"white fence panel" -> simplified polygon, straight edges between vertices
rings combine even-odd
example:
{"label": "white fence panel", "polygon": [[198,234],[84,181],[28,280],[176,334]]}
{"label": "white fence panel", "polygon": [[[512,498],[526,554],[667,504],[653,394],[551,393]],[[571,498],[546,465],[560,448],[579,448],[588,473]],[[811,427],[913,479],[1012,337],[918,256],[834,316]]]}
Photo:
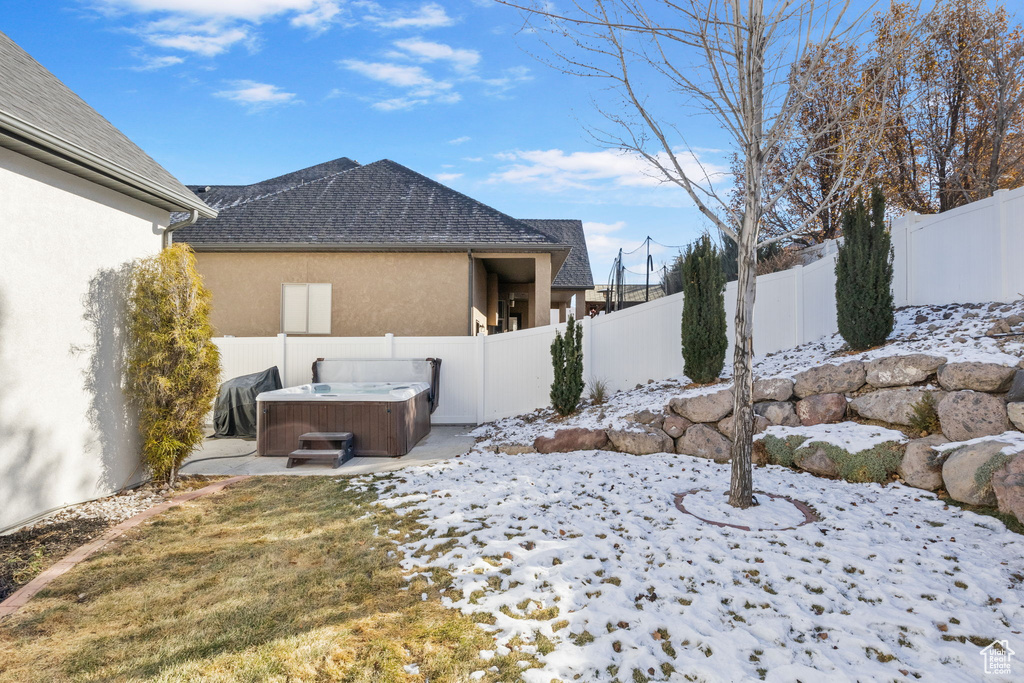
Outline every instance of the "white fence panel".
{"label": "white fence panel", "polygon": [[606,381],[610,390],[626,389],[650,379],[659,379],[682,374],[681,331],[682,294],[677,294],[590,320],[589,339],[584,341],[584,347],[590,355],[587,364],[587,377]]}
{"label": "white fence panel", "polygon": [[286,387],[306,384],[312,382],[312,364],[319,358],[377,358],[388,357],[386,345],[388,337],[355,337],[347,338],[335,337],[299,337],[289,336],[286,345],[286,367],[282,381]]}
{"label": "white fence panel", "polygon": [[476,358],[477,344],[475,337],[394,337],[394,358],[441,358],[439,405],[432,417],[433,424],[471,424],[477,422],[477,394],[478,390]]}
{"label": "white fence panel", "polygon": [[838,331],[836,312],[835,273],[836,254],[832,253],[815,262],[803,267],[803,280],[802,291],[803,303],[801,344]]}
{"label": "white fence panel", "polygon": [[537,408],[550,405],[549,394],[553,376],[550,349],[556,329],[564,332],[565,324],[548,326],[489,336],[479,337],[483,356],[481,360],[484,392],[481,413],[483,421],[529,412]]}
{"label": "white fence panel", "polygon": [[221,381],[265,370],[279,364],[281,347],[277,338],[226,337],[214,339],[221,353]]}

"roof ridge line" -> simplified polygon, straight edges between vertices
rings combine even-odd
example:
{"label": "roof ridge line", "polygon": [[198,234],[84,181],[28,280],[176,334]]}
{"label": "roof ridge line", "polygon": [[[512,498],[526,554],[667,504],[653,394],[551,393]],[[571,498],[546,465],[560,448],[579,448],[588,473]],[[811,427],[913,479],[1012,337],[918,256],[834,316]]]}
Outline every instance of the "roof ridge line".
{"label": "roof ridge line", "polygon": [[551,237],[525,223],[525,222],[465,194],[440,182],[388,158],[384,158],[364,165],[360,168],[366,168],[375,164],[386,162],[393,164],[408,172],[420,177],[437,186],[464,198],[476,204],[484,207],[495,213],[505,217],[516,223],[525,227],[528,232],[540,237],[544,239],[546,244],[558,245],[559,243],[551,241]]}
{"label": "roof ridge line", "polygon": [[[222,207],[220,210],[226,210],[268,198],[286,192],[293,190],[343,174],[364,167],[362,166],[356,166],[356,167],[334,172],[321,177],[306,181],[259,196],[237,201],[231,205]],[[234,187],[252,187],[274,179],[274,178],[269,179],[248,185]]]}

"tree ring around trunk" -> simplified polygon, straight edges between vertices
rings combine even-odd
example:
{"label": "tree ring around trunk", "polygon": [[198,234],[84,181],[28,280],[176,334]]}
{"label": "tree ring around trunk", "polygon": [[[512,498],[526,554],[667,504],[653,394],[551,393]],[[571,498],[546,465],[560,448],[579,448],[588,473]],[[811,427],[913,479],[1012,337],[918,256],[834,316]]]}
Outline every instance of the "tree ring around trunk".
{"label": "tree ring around trunk", "polygon": [[[793,517],[799,520],[787,526],[773,526],[758,528],[752,528],[746,525],[712,519],[710,514],[706,511],[707,505],[691,504],[690,509],[683,503],[688,496],[694,501],[698,494],[708,494],[712,492],[708,489],[694,489],[686,492],[675,494],[674,501],[676,508],[683,513],[691,516],[707,524],[725,528],[733,528],[745,531],[788,531],[822,519],[817,512],[807,504],[786,495],[760,491],[754,491],[757,495],[767,497],[771,502],[791,505],[793,509]],[[721,504],[724,512],[737,509],[728,507],[727,498],[728,493],[724,492]],[[758,506],[748,510],[757,510]]]}

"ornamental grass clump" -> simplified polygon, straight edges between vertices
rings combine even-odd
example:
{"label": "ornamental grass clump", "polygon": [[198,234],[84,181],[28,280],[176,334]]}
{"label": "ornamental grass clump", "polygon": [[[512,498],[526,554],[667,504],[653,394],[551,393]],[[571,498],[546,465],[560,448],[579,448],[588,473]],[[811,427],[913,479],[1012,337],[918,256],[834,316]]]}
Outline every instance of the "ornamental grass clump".
{"label": "ornamental grass clump", "polygon": [[870,214],[862,199],[855,206],[843,213],[843,242],[839,248],[836,263],[836,298],[838,330],[851,349],[858,351],[884,344],[894,327],[893,295],[891,290],[893,275],[893,260],[890,234],[885,225],[885,202],[881,189],[872,190]]}
{"label": "ornamental grass clump", "polygon": [[132,271],[127,310],[127,335],[126,392],[138,411],[143,460],[156,480],[174,485],[180,465],[202,440],[202,426],[217,393],[220,370],[219,350],[212,341],[213,329],[209,321],[211,296],[196,269],[195,257],[188,246],[179,244],[136,262]]}
{"label": "ornamental grass clump", "polygon": [[684,361],[684,374],[695,383],[706,384],[717,380],[722,371],[728,344],[726,318],[724,303],[725,276],[722,270],[722,256],[706,233],[695,243],[689,246],[683,256],[681,271],[684,296],[681,329],[682,354]]}
{"label": "ornamental grass clump", "polygon": [[550,397],[552,405],[558,414],[564,417],[570,415],[576,411],[584,389],[583,372],[582,327],[573,316],[569,316],[564,338],[558,330],[551,346],[551,351],[554,374],[554,379],[551,386]]}

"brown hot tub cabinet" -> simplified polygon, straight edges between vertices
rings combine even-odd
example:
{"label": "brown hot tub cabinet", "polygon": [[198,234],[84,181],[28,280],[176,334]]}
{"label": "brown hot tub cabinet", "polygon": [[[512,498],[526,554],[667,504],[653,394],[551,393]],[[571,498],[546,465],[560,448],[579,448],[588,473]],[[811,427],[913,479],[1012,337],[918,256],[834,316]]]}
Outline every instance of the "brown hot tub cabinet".
{"label": "brown hot tub cabinet", "polygon": [[[314,383],[260,394],[257,400],[257,453],[262,456],[286,456],[298,447],[299,437],[308,432],[352,432],[355,456],[401,456],[407,454],[430,430],[430,415],[437,404],[436,369],[441,361],[411,361],[407,359],[339,360],[319,360],[314,365]],[[394,376],[408,377],[407,381],[390,381]],[[372,381],[370,377],[386,377],[388,380]],[[347,381],[351,376],[363,381]]]}

